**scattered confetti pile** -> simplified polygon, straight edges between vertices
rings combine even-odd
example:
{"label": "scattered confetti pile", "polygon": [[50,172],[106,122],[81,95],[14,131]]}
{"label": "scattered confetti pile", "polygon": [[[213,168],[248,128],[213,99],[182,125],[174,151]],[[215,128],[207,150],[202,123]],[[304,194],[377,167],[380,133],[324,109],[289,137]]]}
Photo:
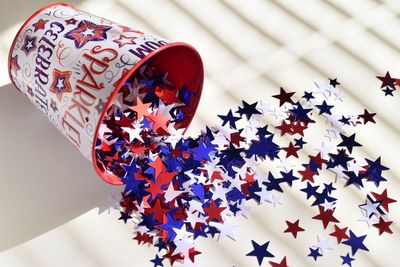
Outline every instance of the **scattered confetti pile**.
{"label": "scattered confetti pile", "polygon": [[[363,216],[362,220],[381,234],[392,233],[388,205],[396,201],[388,196],[388,190],[382,186],[386,180],[382,175],[388,168],[382,165],[381,159],[356,158],[353,151],[363,146],[358,141],[354,128],[369,123],[375,123],[374,114],[365,109],[361,114],[349,115],[334,112],[336,102],[344,101],[336,78],[317,85],[315,90],[307,91],[295,101],[296,95],[281,88],[279,93],[272,96],[275,104],[263,101],[248,104],[245,100],[236,110],[229,110],[226,115],[217,115],[223,123],[212,127],[207,126],[197,137],[183,137],[184,129],[176,126],[186,117],[181,108],[189,104],[189,98],[193,96],[186,87],[176,88],[168,81],[168,74],[160,73],[150,64],[146,64],[125,84],[103,119],[96,144],[97,163],[101,169],[118,175],[124,184],[122,198],[116,207],[120,213],[120,221],[135,223],[134,238],[140,244],[152,244],[158,254],[150,261],[156,266],[164,266],[167,260],[173,266],[198,266],[195,257],[202,252],[196,251],[195,240],[200,237],[227,238],[235,239],[234,232],[237,226],[230,224],[235,216],[246,215],[252,206],[266,202],[274,206],[281,205],[284,189],[294,190],[294,183],[300,184],[301,191],[314,209],[315,215],[310,220],[320,221],[329,236],[325,239],[317,235],[318,244],[310,244],[305,253],[316,261],[334,247],[329,242],[330,237],[336,240],[338,245],[347,247],[349,252],[338,257],[338,265],[345,264],[351,266],[356,254],[360,250],[368,251],[365,233],[357,233],[357,229],[351,229],[335,215],[337,201],[334,184],[344,187],[354,187],[364,194],[366,201],[359,206]],[[253,249],[246,255],[257,259],[258,266],[264,264],[264,258],[275,258],[269,250],[270,241],[260,243],[251,240]],[[322,146],[316,147],[317,153],[308,153],[308,131],[314,127],[326,129],[321,137]],[[282,233],[291,235],[295,240],[300,233],[313,229],[304,229],[300,219],[282,221],[286,228]],[[267,262],[272,266],[288,266],[290,260],[285,257]],[[330,172],[333,182],[327,183],[327,177],[320,177],[321,172]],[[261,169],[264,163],[272,164],[276,168]]]}

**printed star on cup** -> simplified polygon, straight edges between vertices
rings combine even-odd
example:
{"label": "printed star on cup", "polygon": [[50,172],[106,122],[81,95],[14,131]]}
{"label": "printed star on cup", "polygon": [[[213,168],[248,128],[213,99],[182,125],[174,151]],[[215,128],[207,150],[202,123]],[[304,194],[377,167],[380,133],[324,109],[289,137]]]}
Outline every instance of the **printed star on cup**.
{"label": "printed star on cup", "polygon": [[30,35],[26,35],[24,39],[24,41],[21,47],[21,49],[26,55],[27,56],[34,50],[35,50],[37,46],[36,45],[36,41],[37,37],[36,36],[32,37]]}
{"label": "printed star on cup", "polygon": [[107,39],[107,31],[113,27],[102,25],[98,25],[94,23],[89,21],[84,20],[78,23],[76,28],[73,29],[64,35],[64,37],[73,41],[74,41],[75,47],[79,49],[85,46],[88,42],[95,41],[102,41]]}
{"label": "printed star on cup", "polygon": [[138,37],[127,37],[123,35],[119,35],[121,36],[117,39],[113,41],[113,42],[117,43],[120,48],[126,45],[133,45],[137,44],[133,41]]}
{"label": "printed star on cup", "polygon": [[57,97],[57,99],[61,102],[62,97],[64,93],[68,93],[72,92],[72,88],[70,82],[70,78],[73,72],[69,71],[64,71],[64,72],[54,68],[53,73],[53,81],[51,85],[50,86],[50,91],[54,93]]}

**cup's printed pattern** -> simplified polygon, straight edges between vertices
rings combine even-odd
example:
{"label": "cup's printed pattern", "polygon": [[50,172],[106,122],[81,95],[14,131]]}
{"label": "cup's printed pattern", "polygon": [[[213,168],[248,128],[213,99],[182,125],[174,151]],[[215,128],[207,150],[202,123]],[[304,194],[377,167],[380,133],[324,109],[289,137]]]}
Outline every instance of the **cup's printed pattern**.
{"label": "cup's printed pattern", "polygon": [[81,152],[87,159],[91,161],[93,141],[97,124],[108,99],[118,85],[120,80],[130,69],[147,55],[162,46],[168,44],[167,40],[110,21],[79,10],[72,6],[63,4],[59,4],[45,8],[31,18],[17,36],[10,52],[10,72],[11,78],[16,87],[29,98],[32,103],[45,114],[48,118]]}

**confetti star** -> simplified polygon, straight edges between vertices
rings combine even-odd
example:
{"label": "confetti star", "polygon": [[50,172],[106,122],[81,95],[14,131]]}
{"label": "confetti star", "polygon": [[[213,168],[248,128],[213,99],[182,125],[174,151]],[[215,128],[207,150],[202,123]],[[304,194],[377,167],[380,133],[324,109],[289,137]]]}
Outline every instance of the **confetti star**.
{"label": "confetti star", "polygon": [[330,202],[326,199],[324,199],[324,203],[323,203],[320,205],[324,207],[324,211],[331,210],[333,209],[335,204],[337,203],[333,201],[331,202]]}
{"label": "confetti star", "polygon": [[329,81],[330,85],[334,87],[335,89],[337,85],[341,85],[339,84],[341,83],[337,82],[337,78],[333,79],[330,79],[329,77]]}
{"label": "confetti star", "polygon": [[312,100],[310,99],[315,99],[315,97],[314,97],[312,92],[310,92],[304,91],[304,95],[301,97],[307,100],[308,101]]}
{"label": "confetti star", "polygon": [[380,205],[380,203],[378,202],[373,202],[368,198],[367,197],[365,204],[363,204],[359,205],[359,208],[365,211],[368,218],[371,218],[374,214],[379,215],[379,213],[378,209]]}
{"label": "confetti star", "polygon": [[137,44],[133,41],[138,37],[127,37],[123,35],[120,35],[119,39],[114,40],[113,42],[117,43],[120,48],[126,45],[133,45]]}
{"label": "confetti star", "polygon": [[307,187],[300,190],[301,191],[307,194],[306,198],[308,199],[313,196],[317,194],[317,191],[319,187],[318,185],[313,187],[311,183],[307,181]]}
{"label": "confetti star", "polygon": [[174,241],[185,239],[188,235],[188,234],[185,224],[184,224],[180,227],[182,228],[172,228],[175,233]]}
{"label": "confetti star", "polygon": [[135,117],[139,120],[142,120],[143,116],[148,116],[149,114],[149,109],[151,105],[151,103],[146,103],[148,104],[143,103],[139,97],[137,97],[136,101],[136,105],[132,106],[131,106],[128,108],[136,112],[137,116]]}
{"label": "confetti star", "polygon": [[367,227],[371,227],[374,224],[378,223],[379,220],[378,219],[376,216],[368,217],[366,213],[362,211],[362,218],[357,221],[364,222],[369,226]]}
{"label": "confetti star", "polygon": [[40,30],[44,29],[46,24],[49,20],[46,20],[40,19],[35,23],[31,25],[34,27],[34,32],[38,32],[36,31]]}
{"label": "confetti star", "polygon": [[295,143],[295,146],[300,146],[298,147],[303,148],[304,145],[308,143],[304,141],[303,138],[304,137],[302,137],[298,139],[294,139]]}
{"label": "confetti star", "polygon": [[145,142],[144,141],[140,135],[143,129],[142,128],[143,125],[140,122],[136,121],[133,125],[133,127],[121,127],[121,129],[128,133],[129,139],[130,142],[132,143],[135,139],[140,141],[143,142]]}
{"label": "confetti star", "polygon": [[269,261],[270,265],[273,267],[290,267],[287,264],[287,262],[286,255],[281,261],[280,263],[272,262],[274,261]]}
{"label": "confetti star", "polygon": [[364,125],[369,122],[374,123],[376,123],[373,117],[377,114],[375,113],[370,113],[366,110],[368,109],[364,109],[364,114],[358,115],[358,119],[359,118],[363,119],[363,123]]}
{"label": "confetti star", "polygon": [[319,210],[319,214],[311,218],[317,220],[321,220],[325,229],[326,229],[330,222],[336,223],[340,222],[333,216],[335,209],[325,211],[323,207],[322,206],[318,206]]}
{"label": "confetti star", "polygon": [[281,171],[280,173],[282,176],[281,181],[286,182],[290,187],[292,186],[294,181],[299,180],[299,178],[293,175],[293,170],[288,171],[290,172],[286,172],[286,173]]}
{"label": "confetti star", "polygon": [[319,111],[320,109],[319,115],[326,113],[327,114],[332,115],[331,111],[330,110],[335,106],[331,105],[328,105],[325,100],[324,100],[322,104],[318,105],[315,106],[319,108]]}
{"label": "confetti star", "polygon": [[306,123],[313,121],[308,117],[308,113],[312,111],[312,109],[305,109],[298,101],[297,103],[292,106],[296,105],[298,107],[295,107],[291,109],[289,109],[289,112],[294,115],[294,120],[297,121],[308,122]]}
{"label": "confetti star", "polygon": [[381,235],[385,232],[391,234],[394,232],[390,229],[390,224],[391,226],[393,222],[391,221],[385,221],[381,216],[379,219],[379,222],[375,224],[373,224],[373,228],[374,227],[378,228],[379,232],[379,235]]}
{"label": "confetti star", "polygon": [[344,125],[350,125],[350,120],[349,122],[350,118],[351,117],[346,117],[342,115],[342,117],[343,118],[339,119],[339,123],[340,122]]}
{"label": "confetti star", "polygon": [[396,89],[391,89],[391,88],[387,86],[386,88],[382,90],[385,94],[385,96],[390,96],[388,95],[393,96],[394,96],[393,93],[395,90]]}
{"label": "confetti star", "polygon": [[288,147],[282,147],[282,149],[286,151],[286,158],[291,157],[289,156],[293,156],[297,158],[298,158],[297,150],[298,151],[302,148],[298,147],[295,147],[292,142],[290,142]]}
{"label": "confetti star", "polygon": [[128,220],[132,218],[129,214],[122,211],[120,211],[121,216],[117,219],[119,220],[123,220],[125,224],[126,223],[127,223]]}
{"label": "confetti star", "polygon": [[296,240],[298,232],[306,231],[301,227],[299,225],[299,219],[298,219],[293,223],[287,220],[285,221],[288,227],[287,228],[284,232],[285,233],[291,233]]}
{"label": "confetti star", "polygon": [[226,116],[220,115],[217,116],[223,121],[222,127],[223,126],[227,123],[229,123],[229,126],[234,129],[236,129],[236,127],[235,122],[241,119],[241,117],[234,117],[231,108]]}
{"label": "confetti star", "polygon": [[387,71],[385,75],[386,76],[376,76],[381,82],[382,80],[381,88],[387,87],[394,88],[395,88],[394,82],[395,83],[396,81],[397,80],[391,77],[389,72]]}
{"label": "confetti star", "polygon": [[334,227],[335,231],[331,233],[328,235],[335,237],[336,237],[338,244],[344,239],[349,239],[349,237],[346,232],[347,232],[348,227],[341,228],[335,224]]}
{"label": "confetti star", "polygon": [[345,185],[345,187],[350,186],[348,185],[353,185],[357,187],[357,188],[362,187],[364,187],[362,180],[364,177],[365,179],[365,174],[359,173],[358,176],[355,172],[351,171],[346,171],[342,172],[347,176],[348,179]]}
{"label": "confetti star", "polygon": [[316,249],[310,248],[309,247],[310,253],[309,255],[308,253],[308,256],[313,258],[315,262],[316,260],[317,262],[317,258],[323,255],[319,252],[319,248],[314,248]]}
{"label": "confetti star", "polygon": [[389,204],[397,202],[397,201],[393,199],[388,197],[387,193],[387,189],[383,189],[385,190],[383,192],[379,194],[375,192],[371,192],[375,199],[379,202],[380,202],[380,206],[388,212],[389,212]]}
{"label": "confetti star", "polygon": [[375,186],[379,188],[380,182],[386,181],[386,179],[381,175],[383,171],[389,170],[390,169],[386,167],[381,164],[381,157],[379,157],[374,161],[373,161],[369,159],[364,159],[367,161],[368,165],[364,167],[366,169],[365,173],[365,177],[370,181],[374,182]]}
{"label": "confetti star", "polygon": [[172,182],[171,182],[168,187],[168,188],[165,192],[164,197],[166,202],[170,202],[171,201],[183,193],[184,191],[175,190]]}
{"label": "confetti star", "polygon": [[260,114],[262,113],[258,110],[256,108],[258,102],[252,103],[254,104],[249,104],[245,101],[242,100],[243,107],[239,107],[236,113],[239,113],[241,117],[242,116],[245,115],[247,119],[247,120],[251,120],[250,119],[252,115]]}
{"label": "confetti star", "polygon": [[345,147],[350,151],[348,152],[352,153],[353,147],[362,147],[362,145],[355,141],[355,133],[352,135],[348,137],[343,134],[340,133],[341,139],[342,137],[342,142],[338,144],[338,147]]}
{"label": "confetti star", "polygon": [[286,103],[293,103],[292,99],[291,98],[295,93],[296,92],[291,92],[287,93],[281,86],[280,88],[280,92],[281,93],[271,96],[279,100],[279,106],[281,106],[285,104]]}
{"label": "confetti star", "polygon": [[324,255],[327,249],[328,250],[333,250],[333,248],[330,244],[330,239],[329,237],[325,238],[321,238],[320,236],[317,236],[318,242],[319,243],[315,246],[320,249],[322,255]]}
{"label": "confetti star", "polygon": [[150,260],[154,265],[154,267],[160,266],[162,267],[164,266],[162,262],[163,262],[164,258],[160,258],[157,254],[154,259]]}
{"label": "confetti star", "polygon": [[368,249],[363,243],[367,235],[359,236],[358,238],[350,229],[350,238],[342,243],[347,245],[351,247],[352,251],[352,255],[355,255],[357,251],[361,249],[362,250],[369,251]]}
{"label": "confetti star", "polygon": [[237,225],[232,225],[228,223],[226,221],[223,223],[210,222],[210,225],[218,229],[219,232],[218,241],[225,237],[229,237],[231,239],[235,241],[236,239],[234,234],[234,230],[239,226]]}
{"label": "confetti star", "polygon": [[260,204],[262,202],[267,202],[272,203],[272,198],[273,194],[272,191],[269,191],[265,188],[267,187],[262,187],[261,191],[257,192],[254,193],[259,196],[259,200]]}
{"label": "confetti star", "polygon": [[349,253],[348,253],[344,256],[340,256],[343,261],[341,265],[347,264],[347,265],[351,267],[352,265],[352,263],[351,262],[355,260],[354,258],[350,257]]}
{"label": "confetti star", "polygon": [[261,267],[264,258],[269,257],[274,257],[274,255],[272,254],[267,250],[269,245],[269,241],[265,243],[262,245],[260,245],[253,240],[251,240],[253,248],[253,251],[252,251],[245,255],[248,256],[255,256],[257,259],[259,267],[260,265]]}
{"label": "confetti star", "polygon": [[222,222],[223,220],[221,216],[222,211],[223,211],[227,208],[225,207],[218,207],[214,201],[212,200],[208,206],[208,207],[203,208],[205,213],[208,215],[207,222],[209,222],[213,220],[215,220],[218,222]]}
{"label": "confetti star", "polygon": [[308,164],[304,164],[306,165],[304,170],[302,170],[298,171],[299,175],[300,173],[302,177],[301,182],[306,181],[306,180],[312,182],[310,183],[314,183],[314,176],[317,175],[318,175],[318,173],[317,171],[313,171],[309,165]]}

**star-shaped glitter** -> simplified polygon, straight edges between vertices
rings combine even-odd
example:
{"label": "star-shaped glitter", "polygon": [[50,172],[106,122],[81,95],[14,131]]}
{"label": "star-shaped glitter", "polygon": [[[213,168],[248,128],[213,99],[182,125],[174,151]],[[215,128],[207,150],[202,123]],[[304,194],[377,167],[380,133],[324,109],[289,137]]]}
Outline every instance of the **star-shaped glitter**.
{"label": "star-shaped glitter", "polygon": [[271,266],[272,267],[290,267],[287,264],[287,262],[286,255],[281,261],[280,263],[269,261],[269,263]]}
{"label": "star-shaped glitter", "polygon": [[341,83],[337,82],[337,78],[333,79],[330,79],[329,77],[329,81],[330,85],[334,87],[335,89],[337,85],[341,85],[339,84]]}
{"label": "star-shaped glitter", "polygon": [[341,139],[342,137],[342,142],[337,145],[340,147],[346,147],[350,153],[352,153],[353,147],[361,147],[362,145],[355,141],[355,132],[353,135],[349,136],[345,136],[344,134],[340,133]]}
{"label": "star-shaped glitter", "polygon": [[26,55],[27,56],[33,51],[36,49],[36,41],[37,37],[35,36],[31,37],[32,36],[28,35],[29,34],[25,35],[24,41],[21,47],[21,49]]}
{"label": "star-shaped glitter", "polygon": [[50,86],[50,91],[54,93],[57,97],[57,99],[61,102],[62,97],[64,93],[67,93],[72,92],[72,88],[70,82],[70,80],[72,73],[71,71],[61,71],[55,68],[54,67],[53,74],[53,81],[51,85]]}
{"label": "star-shaped glitter", "polygon": [[242,101],[243,107],[239,107],[236,113],[239,113],[241,117],[242,116],[245,115],[248,121],[252,116],[252,115],[261,114],[261,112],[260,111],[256,109],[257,103],[258,102],[252,103],[254,104],[249,104],[245,101]]}
{"label": "star-shaped glitter", "polygon": [[69,39],[74,41],[76,48],[81,48],[85,46],[88,42],[97,41],[102,41],[107,39],[107,31],[113,27],[102,25],[98,25],[94,23],[89,21],[83,20],[77,26],[77,27],[73,29],[64,35],[65,38]]}
{"label": "star-shaped glitter", "polygon": [[227,123],[229,123],[229,126],[234,129],[236,129],[236,124],[234,123],[242,118],[238,117],[235,117],[233,114],[231,108],[226,116],[222,115],[218,115],[218,116],[223,122],[222,126],[223,126]]}
{"label": "star-shaped glitter", "polygon": [[292,99],[291,98],[295,93],[296,92],[291,92],[287,93],[281,86],[280,90],[280,94],[275,95],[271,96],[279,100],[279,106],[281,106],[285,104],[286,103],[293,103]]}
{"label": "star-shaped glitter", "polygon": [[345,264],[351,267],[352,265],[352,263],[351,262],[355,260],[355,259],[350,256],[348,252],[345,256],[340,256],[342,260],[342,264],[340,265],[344,265]]}
{"label": "star-shaped glitter", "polygon": [[351,247],[352,251],[352,255],[355,255],[358,250],[362,250],[369,251],[368,249],[363,243],[366,237],[366,235],[360,236],[356,236],[350,229],[350,238],[342,243],[347,245]]}
{"label": "star-shaped glitter", "polygon": [[117,39],[113,41],[113,42],[117,43],[120,48],[126,45],[133,45],[137,44],[133,41],[138,37],[127,37],[123,35],[119,35],[121,36]]}
{"label": "star-shaped glitter", "polygon": [[391,88],[387,86],[384,90],[383,88],[382,90],[385,94],[385,96],[390,96],[388,95],[393,96],[394,96],[393,93],[395,90],[396,89],[391,89]]}
{"label": "star-shaped glitter", "polygon": [[323,114],[325,113],[330,115],[332,114],[330,110],[335,106],[331,105],[328,105],[325,100],[324,100],[322,104],[318,105],[315,106],[318,107],[320,111],[319,110],[319,115]]}
{"label": "star-shaped glitter", "polygon": [[344,239],[349,239],[349,237],[346,232],[347,232],[348,227],[341,228],[335,224],[334,227],[334,232],[330,233],[330,236],[336,237],[338,245]]}
{"label": "star-shaped glitter", "polygon": [[136,112],[137,116],[135,117],[139,120],[141,120],[143,116],[148,116],[149,114],[149,109],[151,105],[151,103],[143,103],[141,99],[138,97],[137,96],[136,105],[132,106],[131,106],[128,108]]}
{"label": "star-shaped glitter", "polygon": [[150,260],[154,265],[154,267],[158,267],[159,266],[163,267],[164,266],[162,262],[163,262],[164,258],[160,258],[157,254],[156,257],[154,259]]}
{"label": "star-shaped glitter", "polygon": [[259,266],[261,266],[264,258],[267,257],[274,257],[274,255],[272,254],[267,250],[269,245],[269,241],[265,243],[262,245],[260,245],[253,240],[251,240],[253,248],[253,251],[252,251],[245,255],[248,256],[252,256],[256,257],[258,262]]}
{"label": "star-shaped glitter", "polygon": [[310,252],[310,254],[308,254],[308,256],[313,258],[315,262],[316,260],[317,262],[317,258],[322,256],[323,255],[319,252],[319,248],[309,248]]}
{"label": "star-shaped glitter", "polygon": [[299,219],[293,223],[289,221],[285,221],[287,225],[287,229],[283,232],[286,233],[291,233],[296,240],[297,237],[298,232],[306,231],[301,227],[299,225]]}
{"label": "star-shaped glitter", "polygon": [[387,71],[385,75],[386,76],[375,76],[382,82],[381,87],[382,88],[386,87],[395,88],[395,85],[396,79],[392,78],[389,72]]}
{"label": "star-shaped glitter", "polygon": [[380,202],[380,206],[388,212],[389,212],[389,204],[397,202],[396,200],[389,197],[388,197],[387,193],[387,189],[383,189],[385,190],[381,193],[372,192],[372,194],[376,200],[376,201]]}
{"label": "star-shaped glitter", "polygon": [[391,224],[392,226],[393,221],[391,221],[387,220],[387,221],[382,218],[384,217],[380,217],[378,223],[373,224],[373,227],[376,227],[379,231],[379,235],[381,235],[386,232],[387,233],[392,234],[393,232],[390,228]]}
{"label": "star-shaped glitter", "polygon": [[319,210],[319,214],[311,218],[317,220],[321,220],[325,229],[326,229],[330,222],[336,223],[339,222],[333,215],[335,209],[325,211],[323,207],[322,206],[318,206]]}
{"label": "star-shaped glitter", "polygon": [[377,114],[375,113],[370,113],[366,110],[368,109],[364,109],[364,113],[359,115],[358,114],[358,118],[364,119],[363,120],[363,124],[365,124],[369,122],[374,123],[376,123],[373,117]]}

